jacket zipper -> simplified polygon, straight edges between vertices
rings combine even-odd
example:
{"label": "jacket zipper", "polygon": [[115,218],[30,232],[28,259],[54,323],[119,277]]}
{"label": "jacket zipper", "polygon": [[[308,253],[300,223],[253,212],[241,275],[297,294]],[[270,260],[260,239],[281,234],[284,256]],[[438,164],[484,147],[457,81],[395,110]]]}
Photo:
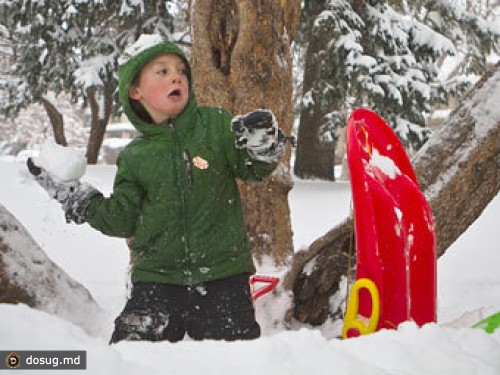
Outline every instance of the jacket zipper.
{"label": "jacket zipper", "polygon": [[194,179],[192,167],[191,157],[189,152],[186,148],[183,152],[183,157],[185,165],[186,177],[188,184],[189,188],[192,188],[194,183]]}
{"label": "jacket zipper", "polygon": [[192,273],[190,269],[189,242],[186,206],[185,187],[186,185],[185,180],[182,175],[182,170],[187,174],[185,156],[185,152],[181,151],[181,146],[174,124],[169,119],[168,124],[172,134],[175,146],[175,164],[177,179],[177,185],[179,189],[183,231],[182,241],[184,246],[185,265],[184,274],[188,280],[188,285],[192,285]]}

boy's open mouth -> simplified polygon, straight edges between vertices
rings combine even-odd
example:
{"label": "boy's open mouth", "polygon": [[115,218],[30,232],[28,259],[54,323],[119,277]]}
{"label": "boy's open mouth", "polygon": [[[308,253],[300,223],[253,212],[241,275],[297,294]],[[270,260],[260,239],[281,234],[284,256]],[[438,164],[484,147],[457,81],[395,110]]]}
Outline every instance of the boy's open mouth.
{"label": "boy's open mouth", "polygon": [[181,92],[180,89],[175,89],[170,92],[169,91],[168,97],[179,97],[181,96]]}

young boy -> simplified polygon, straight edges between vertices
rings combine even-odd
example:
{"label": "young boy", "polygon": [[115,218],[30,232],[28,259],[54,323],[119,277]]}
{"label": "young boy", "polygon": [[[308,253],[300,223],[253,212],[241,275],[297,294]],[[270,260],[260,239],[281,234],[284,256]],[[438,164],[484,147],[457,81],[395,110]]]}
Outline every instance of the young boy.
{"label": "young boy", "polygon": [[107,198],[88,184],[78,184],[76,188],[55,182],[47,172],[29,161],[28,166],[41,185],[62,204],[67,220],[79,223],[86,222],[106,235],[128,238],[134,236],[131,296],[116,321],[111,344],[122,340],[179,341],[187,334],[194,339],[253,339],[260,336],[260,328],[256,321],[248,283],[249,276],[255,271],[245,228],[236,179],[258,181],[273,171],[284,150],[284,136],[270,111],[260,110],[233,119],[229,113],[219,108],[197,106],[193,90],[190,66],[181,48],[157,35],[144,35],[125,51],[119,62],[119,94],[124,113],[141,134],[120,153],[112,195]]}

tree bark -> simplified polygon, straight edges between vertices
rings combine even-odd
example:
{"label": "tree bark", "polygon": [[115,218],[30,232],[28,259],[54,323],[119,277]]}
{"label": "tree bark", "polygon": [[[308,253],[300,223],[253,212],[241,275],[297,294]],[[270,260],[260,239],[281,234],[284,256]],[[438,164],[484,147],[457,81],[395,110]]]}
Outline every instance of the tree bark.
{"label": "tree bark", "polygon": [[[437,250],[438,256],[442,255],[448,248],[479,216],[487,205],[500,191],[500,111],[496,102],[500,96],[500,63],[484,77],[475,86],[462,100],[459,105],[412,160],[421,187],[434,213],[437,235]],[[313,324],[321,324],[330,316],[335,316],[339,311],[331,311],[329,304],[330,297],[338,291],[340,276],[347,274],[349,254],[352,254],[351,265],[355,264],[355,253],[351,218],[331,230],[312,244],[308,250],[297,254],[294,258],[292,266],[284,281],[284,288],[294,292],[293,317],[301,322]]]}
{"label": "tree bark", "polygon": [[[326,122],[325,115],[329,112],[322,108],[321,98],[313,97],[314,101],[309,105],[302,107],[300,115],[300,123],[298,129],[297,145],[294,168],[294,173],[299,177],[303,179],[316,178],[333,181],[335,180],[334,170],[336,142],[320,142],[320,133],[322,125]],[[304,94],[309,92],[313,87],[314,83],[318,81],[319,72],[319,52],[325,49],[329,40],[319,33],[313,31],[314,19],[325,9],[326,5],[324,0],[312,0],[308,2],[306,18],[308,37],[307,35],[308,44],[306,52],[303,82],[303,90]]]}
{"label": "tree bark", "polygon": [[62,146],[67,146],[67,141],[65,136],[64,127],[64,121],[63,116],[57,109],[48,99],[42,98],[41,101],[46,111],[52,126],[55,139],[56,143]]}
{"label": "tree bark", "polygon": [[[192,64],[195,81],[194,89],[200,104],[221,106],[235,114],[241,114],[260,108],[267,108],[273,111],[281,127],[289,135],[292,125],[292,77],[291,38],[297,25],[300,8],[300,0],[265,1],[249,0],[205,0],[192,3],[191,16],[193,37]],[[276,264],[285,264],[293,252],[293,247],[288,198],[288,194],[293,185],[289,169],[290,149],[272,175],[259,184],[239,184],[243,202],[247,227],[254,254],[259,261],[265,255],[270,255]]]}
{"label": "tree bark", "polygon": [[104,316],[103,312],[86,288],[71,278],[53,262],[49,259],[45,253],[36,243],[27,230],[4,206],[0,204],[0,303],[6,303],[15,304],[22,303],[34,308],[53,314],[78,325],[91,334],[96,335],[100,333]]}
{"label": "tree bark", "polygon": [[91,129],[87,147],[87,153],[86,155],[88,164],[96,164],[98,160],[99,152],[103,142],[106,129],[111,113],[113,98],[112,94],[110,93],[111,89],[105,90],[103,99],[101,103],[97,100],[96,90],[95,86],[87,89],[87,99],[88,99],[91,111]]}

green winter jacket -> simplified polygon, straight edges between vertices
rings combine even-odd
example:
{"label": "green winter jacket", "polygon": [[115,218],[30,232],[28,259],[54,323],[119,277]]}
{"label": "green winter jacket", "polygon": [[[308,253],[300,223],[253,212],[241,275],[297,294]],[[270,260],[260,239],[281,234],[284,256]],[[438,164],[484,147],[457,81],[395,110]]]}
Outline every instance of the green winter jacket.
{"label": "green winter jacket", "polygon": [[[167,123],[159,125],[143,122],[131,108],[127,96],[129,82],[120,86],[120,94],[124,111],[142,135],[133,141],[120,153],[117,163],[118,167],[111,196],[107,198],[100,196],[93,199],[86,213],[86,222],[106,235],[121,237],[134,237],[134,261],[132,275],[132,282],[156,282],[183,285],[191,285],[244,273],[251,273],[255,271],[245,228],[241,203],[236,179],[249,180],[260,180],[274,169],[276,165],[250,160],[245,150],[235,149],[235,138],[230,129],[231,115],[222,109],[211,107],[198,107],[191,89],[188,104],[181,114]],[[172,49],[187,62],[181,51],[172,43]]]}

